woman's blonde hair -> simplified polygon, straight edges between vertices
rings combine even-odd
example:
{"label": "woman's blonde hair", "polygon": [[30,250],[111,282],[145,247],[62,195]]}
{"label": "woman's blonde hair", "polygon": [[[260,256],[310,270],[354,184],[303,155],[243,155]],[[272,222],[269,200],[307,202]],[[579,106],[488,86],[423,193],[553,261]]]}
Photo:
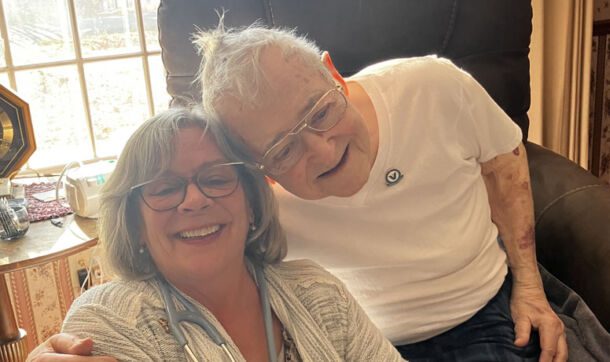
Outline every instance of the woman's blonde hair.
{"label": "woman's blonde hair", "polygon": [[[133,186],[157,177],[169,168],[174,154],[174,138],[182,128],[199,127],[212,135],[218,144],[231,144],[223,138],[231,135],[219,130],[217,124],[207,122],[196,109],[170,109],[144,122],[132,135],[127,142],[117,162],[115,169],[101,190],[100,213],[98,224],[100,242],[105,254],[106,261],[116,274],[126,279],[145,279],[158,272],[154,262],[148,252],[140,253],[143,223],[141,219],[139,195],[137,191],[132,191]],[[286,253],[286,239],[278,219],[277,203],[272,191],[262,174],[249,167],[239,167],[240,184],[244,190],[248,204],[254,217],[255,231],[251,231],[246,242],[246,256],[253,262],[276,263],[283,259]],[[229,156],[225,155],[229,161],[240,161]]]}

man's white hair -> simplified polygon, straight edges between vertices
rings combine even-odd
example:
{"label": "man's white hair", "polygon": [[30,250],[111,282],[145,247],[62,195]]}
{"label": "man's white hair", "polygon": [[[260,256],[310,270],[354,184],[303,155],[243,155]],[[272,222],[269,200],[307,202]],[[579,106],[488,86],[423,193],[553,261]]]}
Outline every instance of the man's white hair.
{"label": "man's white hair", "polygon": [[256,108],[258,102],[268,84],[260,63],[261,52],[265,49],[272,46],[278,48],[285,59],[297,57],[305,66],[310,66],[321,73],[327,79],[332,80],[331,74],[323,65],[321,61],[321,51],[314,43],[303,36],[297,35],[294,29],[267,28],[257,23],[244,28],[224,28],[223,17],[221,13],[219,24],[215,29],[197,32],[193,36],[193,41],[202,59],[197,79],[200,83],[202,91],[202,107],[208,116],[218,117],[215,107],[220,98],[229,95],[233,97],[247,107]]}

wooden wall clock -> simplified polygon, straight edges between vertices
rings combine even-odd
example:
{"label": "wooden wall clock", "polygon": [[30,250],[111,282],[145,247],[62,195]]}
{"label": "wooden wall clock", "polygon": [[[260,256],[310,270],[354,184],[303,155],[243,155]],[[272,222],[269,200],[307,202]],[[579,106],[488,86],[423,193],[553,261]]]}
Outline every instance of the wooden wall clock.
{"label": "wooden wall clock", "polygon": [[4,178],[9,176],[22,167],[36,149],[36,145],[31,120],[30,110],[28,104],[7,88],[0,84],[0,177]]}

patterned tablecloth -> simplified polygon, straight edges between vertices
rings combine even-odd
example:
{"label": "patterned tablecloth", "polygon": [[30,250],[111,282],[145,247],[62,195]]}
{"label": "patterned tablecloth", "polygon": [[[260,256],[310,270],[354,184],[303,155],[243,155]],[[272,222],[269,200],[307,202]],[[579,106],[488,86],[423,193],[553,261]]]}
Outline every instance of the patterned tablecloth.
{"label": "patterned tablecloth", "polygon": [[49,182],[41,182],[24,186],[27,200],[27,210],[29,214],[30,222],[45,220],[66,215],[73,212],[64,198],[60,198],[59,203],[54,200],[46,202],[40,201],[31,195],[43,192],[50,191],[55,189],[55,183]]}

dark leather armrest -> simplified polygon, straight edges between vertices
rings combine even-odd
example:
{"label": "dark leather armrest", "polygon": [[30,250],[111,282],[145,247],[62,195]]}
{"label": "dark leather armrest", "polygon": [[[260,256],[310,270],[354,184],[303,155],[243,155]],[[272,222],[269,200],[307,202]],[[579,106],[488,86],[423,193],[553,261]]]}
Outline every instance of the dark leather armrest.
{"label": "dark leather armrest", "polygon": [[540,146],[527,142],[526,147],[528,154],[536,220],[537,257],[539,262],[549,271],[579,294],[589,306],[606,329],[610,331],[610,262],[610,187],[574,163],[559,155]]}

